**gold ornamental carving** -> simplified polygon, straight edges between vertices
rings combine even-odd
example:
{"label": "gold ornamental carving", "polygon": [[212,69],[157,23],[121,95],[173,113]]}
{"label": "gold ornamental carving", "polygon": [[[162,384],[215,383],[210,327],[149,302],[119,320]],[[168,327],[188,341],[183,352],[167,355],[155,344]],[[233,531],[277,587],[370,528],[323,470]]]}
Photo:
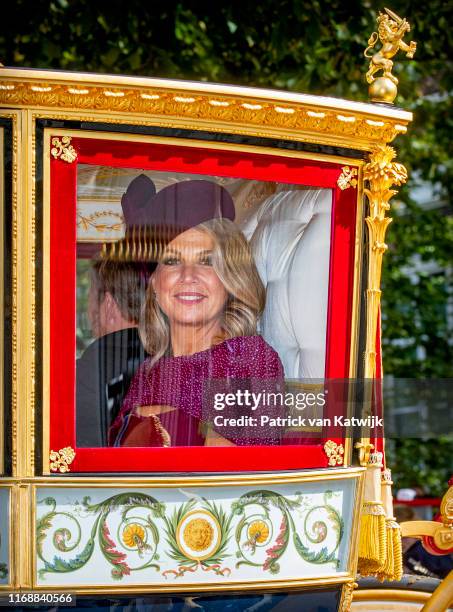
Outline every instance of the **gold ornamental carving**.
{"label": "gold ornamental carving", "polygon": [[73,146],[70,144],[72,139],[70,136],[63,136],[61,139],[57,137],[52,138],[51,142],[52,146],[51,151],[51,155],[56,159],[60,159],[66,162],[70,163],[74,162],[77,158],[77,153]]}
{"label": "gold ornamental carving", "polygon": [[197,552],[205,551],[210,545],[214,537],[214,530],[207,520],[203,518],[197,518],[189,522],[185,528],[183,534],[183,538],[186,545]]}
{"label": "gold ornamental carving", "polygon": [[416,521],[405,522],[401,523],[402,537],[423,538],[421,537],[431,538],[436,547],[446,554],[451,554],[453,550],[453,526],[444,524],[443,522],[433,521]]}
{"label": "gold ornamental carving", "polygon": [[51,451],[49,456],[50,464],[50,471],[55,472],[66,473],[70,471],[70,465],[73,461],[75,457],[75,452],[72,448],[68,446],[63,448],[58,451]]}
{"label": "gold ornamental carving", "polygon": [[374,449],[374,445],[366,441],[363,442],[357,442],[354,447],[358,450],[359,456],[359,462],[360,466],[365,467],[367,466],[370,459],[370,455],[372,450]]}
{"label": "gold ornamental carving", "polygon": [[358,182],[357,178],[358,172],[357,168],[346,166],[344,166],[340,175],[337,180],[337,185],[341,190],[345,190],[351,187],[356,189]]}
{"label": "gold ornamental carving", "polygon": [[328,440],[324,445],[324,450],[329,460],[328,463],[329,466],[336,466],[343,465],[344,461],[344,448],[342,444],[338,444],[332,440]]}
{"label": "gold ornamental carving", "polygon": [[369,259],[368,280],[366,296],[366,305],[367,309],[366,324],[365,378],[374,378],[376,370],[376,334],[380,305],[381,292],[380,287],[383,254],[388,248],[385,242],[385,235],[388,226],[391,222],[391,218],[385,216],[390,207],[389,201],[397,192],[392,185],[400,186],[407,181],[407,171],[403,165],[394,161],[396,154],[392,147],[378,144],[370,155],[370,160],[364,167],[364,179],[370,185],[363,191],[369,202],[369,213],[365,220],[368,228],[369,241],[368,252]]}
{"label": "gold ornamental carving", "polygon": [[359,585],[355,582],[348,582],[343,585],[343,587],[340,604],[338,608],[339,612],[350,612],[352,604],[353,598],[353,592]]}
{"label": "gold ornamental carving", "polygon": [[433,539],[436,546],[447,554],[452,552],[453,548],[453,479],[451,479],[449,483],[449,488],[443,497],[440,507],[440,511],[441,523],[438,529],[436,529],[433,535]]}
{"label": "gold ornamental carving", "polygon": [[440,509],[440,513],[443,521],[445,525],[450,525],[453,529],[453,477],[449,483],[450,486],[443,498],[441,504]]}
{"label": "gold ornamental carving", "polygon": [[[410,31],[410,24],[385,7],[385,13],[380,12],[377,19],[378,27],[378,32],[373,32],[368,41],[368,46],[364,53],[365,57],[370,59],[369,68],[366,74],[366,80],[370,84],[369,91],[370,99],[375,102],[381,102],[392,103],[396,97],[398,80],[396,76],[392,74],[393,64],[392,58],[401,50],[406,53],[406,57],[413,58],[416,50],[416,44],[413,40],[408,44],[403,41],[404,36]],[[369,56],[368,52],[374,48],[378,41],[381,43],[381,49]],[[375,73],[382,70],[383,74],[376,78]]]}
{"label": "gold ornamental carving", "polygon": [[182,127],[189,121],[201,129],[204,122],[210,126],[215,122],[217,131],[236,133],[252,132],[258,135],[269,136],[266,128],[284,130],[286,139],[340,144],[347,143],[361,150],[369,150],[373,143],[390,142],[398,135],[406,132],[407,119],[374,116],[353,109],[335,110],[298,102],[288,103],[246,97],[198,92],[189,95],[187,91],[167,90],[156,87],[109,87],[75,84],[57,84],[53,82],[36,83],[25,81],[13,81],[0,77],[0,103],[6,105],[49,108],[95,112],[124,113],[149,117],[148,123],[153,124],[162,117],[174,127]]}
{"label": "gold ornamental carving", "polygon": [[443,497],[440,507],[440,521],[418,521],[402,522],[401,527],[403,536],[412,537],[420,537],[425,536],[432,539],[432,541],[437,548],[448,554],[453,551],[453,477],[449,482],[449,488]]}
{"label": "gold ornamental carving", "polygon": [[450,554],[453,549],[453,528],[451,525],[438,528],[433,535],[433,539],[436,546],[441,550],[445,551],[445,554]]}
{"label": "gold ornamental carving", "polygon": [[221,539],[221,529],[217,520],[212,513],[204,509],[199,509],[188,512],[184,515],[178,524],[176,532],[176,538],[179,550],[188,558],[199,562],[215,554],[220,545]]}

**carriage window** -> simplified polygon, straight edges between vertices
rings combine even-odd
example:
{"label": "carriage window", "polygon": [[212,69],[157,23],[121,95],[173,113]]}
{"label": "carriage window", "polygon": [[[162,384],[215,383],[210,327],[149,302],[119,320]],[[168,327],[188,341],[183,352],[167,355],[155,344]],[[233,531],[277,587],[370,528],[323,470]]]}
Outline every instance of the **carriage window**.
{"label": "carriage window", "polygon": [[[49,412],[49,450],[75,448],[74,471],[135,471],[138,457],[142,471],[177,469],[206,470],[206,457],[212,458],[208,469],[267,469],[252,449],[257,446],[273,447],[269,467],[301,467],[301,445],[310,465],[327,465],[323,424],[307,425],[307,418],[323,419],[333,407],[324,394],[326,378],[349,377],[354,272],[357,192],[340,190],[337,181],[343,169],[338,164],[244,152],[104,139],[74,135],[72,162],[57,157],[49,161],[50,185],[44,223],[48,238],[44,243],[49,273],[44,292],[51,314],[48,320],[49,390],[44,399]],[[203,447],[203,453],[185,451]]]}
{"label": "carriage window", "polygon": [[293,437],[297,428],[287,426],[288,418],[300,412],[304,394],[285,383],[285,379],[324,379],[332,191],[291,184],[202,175],[148,171],[79,164],[77,178],[77,247],[76,416],[77,445],[81,447],[115,446],[186,446],[278,444]]}

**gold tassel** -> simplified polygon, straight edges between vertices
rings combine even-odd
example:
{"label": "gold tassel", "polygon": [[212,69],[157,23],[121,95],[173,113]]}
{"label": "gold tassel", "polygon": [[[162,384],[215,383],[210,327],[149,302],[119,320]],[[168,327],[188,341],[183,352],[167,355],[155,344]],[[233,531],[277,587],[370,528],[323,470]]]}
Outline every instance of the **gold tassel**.
{"label": "gold tassel", "polygon": [[358,564],[358,570],[361,575],[366,576],[375,574],[381,570],[384,565],[386,557],[386,536],[385,511],[381,497],[381,473],[383,454],[379,452],[372,452],[369,457],[365,479],[364,501],[360,521]]}
{"label": "gold tassel", "polygon": [[402,549],[401,530],[393,515],[393,503],[391,489],[392,482],[391,477],[391,473],[389,469],[385,469],[382,474],[381,487],[381,493],[386,515],[386,537],[387,541],[386,548],[386,557],[385,562],[377,575],[380,581],[388,580],[400,581],[403,573],[402,560]]}

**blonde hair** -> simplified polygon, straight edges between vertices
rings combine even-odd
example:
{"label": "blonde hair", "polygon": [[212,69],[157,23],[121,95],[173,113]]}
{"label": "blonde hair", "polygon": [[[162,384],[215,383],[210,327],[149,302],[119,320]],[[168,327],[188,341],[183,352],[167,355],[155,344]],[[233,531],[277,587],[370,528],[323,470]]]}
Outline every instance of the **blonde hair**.
{"label": "blonde hair", "polygon": [[[240,229],[229,219],[214,219],[196,226],[196,229],[207,232],[214,239],[214,244],[212,265],[228,294],[221,322],[222,336],[219,341],[240,336],[250,336],[256,334],[257,321],[265,306],[265,290],[258,273],[249,244]],[[145,348],[152,357],[152,364],[156,362],[171,349],[171,339],[168,319],[158,305],[151,281],[147,287],[146,299],[139,328],[142,341]]]}

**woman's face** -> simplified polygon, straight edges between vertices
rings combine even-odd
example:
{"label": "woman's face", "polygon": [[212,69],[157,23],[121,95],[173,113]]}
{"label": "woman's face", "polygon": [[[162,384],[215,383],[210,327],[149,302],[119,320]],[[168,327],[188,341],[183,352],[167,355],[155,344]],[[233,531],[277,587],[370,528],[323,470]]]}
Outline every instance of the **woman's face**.
{"label": "woman's face", "polygon": [[207,232],[193,228],[180,234],[168,245],[162,258],[151,280],[157,301],[161,309],[168,318],[171,324],[196,325],[206,325],[221,317],[228,298],[227,292],[212,266],[212,260],[214,245],[214,240]]}

